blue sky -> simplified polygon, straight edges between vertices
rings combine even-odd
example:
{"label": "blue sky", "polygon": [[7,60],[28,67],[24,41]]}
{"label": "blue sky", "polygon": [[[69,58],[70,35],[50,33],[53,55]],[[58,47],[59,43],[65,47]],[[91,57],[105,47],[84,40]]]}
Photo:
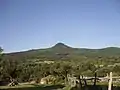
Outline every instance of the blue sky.
{"label": "blue sky", "polygon": [[62,42],[73,47],[86,48],[101,48],[111,46],[120,47],[120,1],[118,0],[0,0],[0,45],[4,50],[4,52],[12,52],[26,50],[40,48],[44,48],[52,46],[58,42]]}

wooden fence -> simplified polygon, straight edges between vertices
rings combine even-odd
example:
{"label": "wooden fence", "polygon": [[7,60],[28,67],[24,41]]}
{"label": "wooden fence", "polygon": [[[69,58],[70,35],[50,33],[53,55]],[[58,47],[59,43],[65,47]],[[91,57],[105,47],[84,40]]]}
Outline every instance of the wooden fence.
{"label": "wooden fence", "polygon": [[79,85],[79,87],[84,87],[82,86],[86,87],[87,85],[87,80],[93,80],[93,86],[95,86],[97,81],[97,80],[106,79],[107,79],[108,83],[108,90],[112,90],[113,81],[112,83],[113,79],[114,78],[120,78],[120,77],[116,77],[112,77],[112,73],[111,71],[109,75],[106,76],[108,77],[97,77],[97,76],[96,72],[94,77],[86,77],[82,76],[74,77],[73,75],[69,75],[67,76],[68,80],[68,84],[72,87],[75,87],[78,83]]}

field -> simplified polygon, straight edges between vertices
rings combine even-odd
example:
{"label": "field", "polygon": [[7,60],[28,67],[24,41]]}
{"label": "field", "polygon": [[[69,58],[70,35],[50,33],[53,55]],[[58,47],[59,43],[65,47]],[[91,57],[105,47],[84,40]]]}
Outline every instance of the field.
{"label": "field", "polygon": [[9,86],[0,86],[0,90],[61,90],[61,88],[65,87],[62,85],[40,85],[30,84],[26,84],[24,85],[20,85],[11,87]]}
{"label": "field", "polygon": [[[70,86],[56,85],[40,85],[34,84],[22,83],[17,86],[11,86],[13,87],[9,86],[0,86],[0,90],[79,90],[75,87],[71,88]],[[97,85],[95,86],[91,84],[90,84],[86,87],[83,86],[82,90],[86,90],[87,87],[87,90],[108,90],[108,86],[107,83],[97,83]],[[111,90],[120,90],[120,83],[118,84],[114,84],[112,88],[114,88]]]}

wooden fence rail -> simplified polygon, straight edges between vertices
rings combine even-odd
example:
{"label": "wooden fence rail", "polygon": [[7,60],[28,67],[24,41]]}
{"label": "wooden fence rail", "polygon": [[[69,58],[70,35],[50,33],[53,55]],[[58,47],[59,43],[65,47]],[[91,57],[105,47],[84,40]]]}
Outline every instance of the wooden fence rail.
{"label": "wooden fence rail", "polygon": [[[112,73],[111,71],[109,75],[106,76],[108,77],[97,77],[97,74],[95,74],[95,77],[87,77],[79,76],[79,78],[75,77],[72,75],[73,76],[68,75],[68,84],[72,87],[74,87],[78,81],[78,83],[82,86],[84,84],[86,86],[87,85],[86,80],[94,80],[93,86],[94,85],[95,87],[96,83],[96,82],[99,78],[99,80],[103,79],[107,79],[108,83],[108,90],[112,90],[112,85],[113,85],[112,81],[113,83],[113,78],[116,78],[114,79],[119,78],[120,78],[120,77],[112,77]],[[83,83],[82,83],[80,82],[85,82]],[[81,84],[82,84],[82,85],[81,85]]]}

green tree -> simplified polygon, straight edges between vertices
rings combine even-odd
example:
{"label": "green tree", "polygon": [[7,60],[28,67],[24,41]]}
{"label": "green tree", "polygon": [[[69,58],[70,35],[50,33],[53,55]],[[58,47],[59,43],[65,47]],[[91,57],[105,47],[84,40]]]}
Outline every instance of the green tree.
{"label": "green tree", "polygon": [[0,46],[0,62],[2,59],[2,54],[3,50]]}
{"label": "green tree", "polygon": [[2,52],[3,50],[0,46],[0,80],[2,80],[3,74],[3,64],[2,61],[3,63],[2,58]]}

